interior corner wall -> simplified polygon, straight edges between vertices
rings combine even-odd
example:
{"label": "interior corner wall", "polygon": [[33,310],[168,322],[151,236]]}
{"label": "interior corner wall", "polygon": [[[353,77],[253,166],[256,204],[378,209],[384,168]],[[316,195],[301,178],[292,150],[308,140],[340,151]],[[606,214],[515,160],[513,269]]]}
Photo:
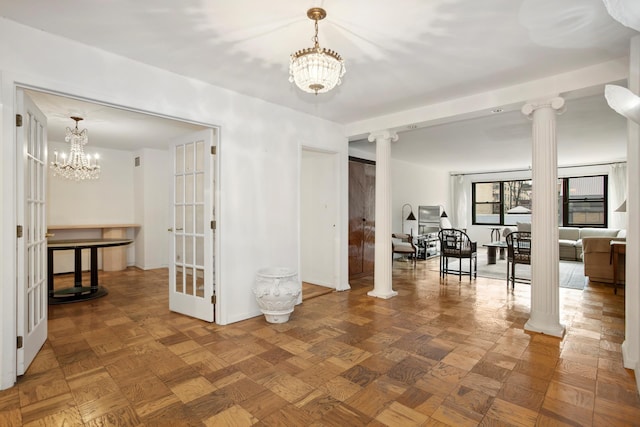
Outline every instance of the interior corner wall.
{"label": "interior corner wall", "polygon": [[[418,206],[442,205],[447,210],[450,205],[450,180],[448,171],[391,159],[392,210],[392,229],[394,233],[403,232],[402,226],[403,205],[407,203],[411,204],[414,214],[418,219]],[[407,206],[404,211],[405,218],[410,213]],[[413,227],[413,234],[417,235],[417,228]],[[411,228],[409,224],[405,224],[407,228]],[[403,231],[411,232],[411,229]]]}

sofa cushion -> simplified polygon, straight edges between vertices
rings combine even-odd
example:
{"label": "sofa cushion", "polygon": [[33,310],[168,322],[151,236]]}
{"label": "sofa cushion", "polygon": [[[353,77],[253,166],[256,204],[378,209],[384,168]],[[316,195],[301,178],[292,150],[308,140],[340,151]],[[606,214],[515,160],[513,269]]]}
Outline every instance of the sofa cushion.
{"label": "sofa cushion", "polygon": [[575,242],[575,241],[579,240],[580,236],[580,229],[576,227],[559,227],[559,239],[562,240],[571,240]]}
{"label": "sofa cushion", "polygon": [[586,237],[615,237],[619,234],[619,229],[594,228],[580,228],[580,238],[582,239]]}
{"label": "sofa cushion", "polygon": [[560,247],[571,247],[572,249],[575,248],[577,242],[574,240],[570,240],[560,239],[559,242]]}
{"label": "sofa cushion", "polygon": [[517,230],[520,232],[531,232],[531,223],[529,223],[517,222]]}

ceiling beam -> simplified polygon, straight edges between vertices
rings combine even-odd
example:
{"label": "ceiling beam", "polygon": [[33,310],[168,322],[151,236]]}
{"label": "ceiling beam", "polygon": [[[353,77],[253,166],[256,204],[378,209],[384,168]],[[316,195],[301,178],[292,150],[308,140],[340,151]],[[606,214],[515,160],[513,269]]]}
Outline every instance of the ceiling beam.
{"label": "ceiling beam", "polygon": [[549,95],[560,95],[571,98],[576,96],[572,92],[578,93],[582,96],[593,95],[594,90],[603,93],[605,84],[626,80],[629,72],[628,57],[614,60],[524,83],[412,109],[350,123],[345,127],[350,141],[364,139],[370,132],[382,129],[389,129],[398,132],[422,127],[426,127],[449,122],[488,115],[497,107],[505,111],[519,110],[525,102]]}

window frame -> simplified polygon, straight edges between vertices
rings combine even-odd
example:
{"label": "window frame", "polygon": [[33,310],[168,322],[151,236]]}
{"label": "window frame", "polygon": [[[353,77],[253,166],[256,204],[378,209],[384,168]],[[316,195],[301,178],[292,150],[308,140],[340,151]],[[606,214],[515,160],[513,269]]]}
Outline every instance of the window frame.
{"label": "window frame", "polygon": [[[562,187],[562,197],[559,201],[562,212],[562,218],[561,226],[582,228],[586,227],[593,228],[607,228],[608,224],[608,174],[598,174],[596,175],[573,176],[557,178]],[[508,182],[516,182],[531,181],[530,177],[529,179],[521,179],[478,181],[472,182],[472,225],[491,226],[505,226],[504,206],[505,202],[504,185]],[[569,206],[573,203],[581,203],[585,201],[598,202],[603,202],[603,214],[604,222],[601,224],[594,223],[586,224],[574,224],[569,222]],[[603,194],[602,198],[594,199],[570,200],[569,195],[569,179],[590,178],[596,177],[603,177]],[[500,198],[499,202],[476,202],[476,184],[499,184],[500,192]],[[486,223],[477,221],[476,207],[479,205],[489,205],[499,205],[499,223]]]}
{"label": "window frame", "polygon": [[[608,174],[601,174],[599,175],[595,175],[575,176],[558,179],[562,181],[562,226],[566,227],[589,228],[608,228]],[[603,224],[590,223],[574,224],[569,221],[570,203],[582,203],[586,201],[593,202],[602,202],[603,206]],[[589,199],[585,198],[580,200],[571,200],[569,193],[569,179],[590,178],[595,178],[598,177],[603,177],[603,194],[602,198],[594,199]]]}

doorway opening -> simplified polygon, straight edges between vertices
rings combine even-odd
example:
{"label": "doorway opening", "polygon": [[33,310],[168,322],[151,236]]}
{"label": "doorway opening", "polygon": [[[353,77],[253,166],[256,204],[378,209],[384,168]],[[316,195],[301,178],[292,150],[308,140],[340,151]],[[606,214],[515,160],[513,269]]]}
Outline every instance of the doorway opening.
{"label": "doorway opening", "polygon": [[[41,179],[45,181],[43,220],[45,234],[48,225],[69,226],[66,230],[56,230],[56,239],[103,238],[101,224],[140,224],[140,229],[130,228],[127,235],[138,243],[126,253],[126,264],[145,270],[166,268],[170,265],[169,248],[177,239],[170,239],[168,227],[177,209],[168,209],[173,176],[168,175],[173,162],[170,142],[176,138],[195,132],[208,132],[214,135],[217,143],[219,133],[215,126],[140,111],[21,86],[15,89],[30,99],[46,118],[48,138],[42,159]],[[86,148],[101,154],[101,178],[95,181],[77,182],[50,176],[48,164],[54,151],[68,151],[69,146],[65,139],[66,127],[72,127],[70,116],[82,117],[90,139]],[[210,219],[213,225],[215,212],[206,215],[197,208],[199,201],[191,201],[193,225],[198,221],[208,228]],[[20,250],[17,254],[18,265],[31,265],[37,261],[41,270],[46,271],[44,257],[40,256],[30,259],[27,251]],[[69,259],[55,260],[56,273],[72,271],[75,260],[73,254]],[[219,181],[216,167],[206,183],[196,177],[193,181],[193,187],[202,185],[213,186]],[[205,263],[215,276],[209,286],[220,287],[214,255],[213,262]],[[18,198],[29,199],[28,189],[21,183]],[[209,253],[219,254],[218,243],[211,240]],[[24,283],[25,269],[18,268],[18,283]],[[26,309],[18,298],[17,315],[22,316]],[[195,230],[191,238],[195,247],[197,238]],[[17,163],[22,162],[22,153],[18,153]],[[17,182],[22,183],[24,177],[19,173]],[[213,294],[219,294],[220,289],[210,289]],[[211,297],[211,312],[216,307]],[[85,260],[82,267],[88,266],[89,262]],[[187,188],[182,194],[191,193]],[[194,153],[194,162],[199,158]],[[18,206],[24,204],[18,199]],[[24,221],[19,215],[19,223]],[[19,294],[27,291],[19,289]]]}
{"label": "doorway opening", "polygon": [[321,295],[337,289],[339,279],[338,270],[339,239],[337,225],[339,221],[339,158],[338,153],[324,151],[303,147],[301,153],[300,188],[300,278],[303,283],[302,296],[304,300],[308,297]]}

